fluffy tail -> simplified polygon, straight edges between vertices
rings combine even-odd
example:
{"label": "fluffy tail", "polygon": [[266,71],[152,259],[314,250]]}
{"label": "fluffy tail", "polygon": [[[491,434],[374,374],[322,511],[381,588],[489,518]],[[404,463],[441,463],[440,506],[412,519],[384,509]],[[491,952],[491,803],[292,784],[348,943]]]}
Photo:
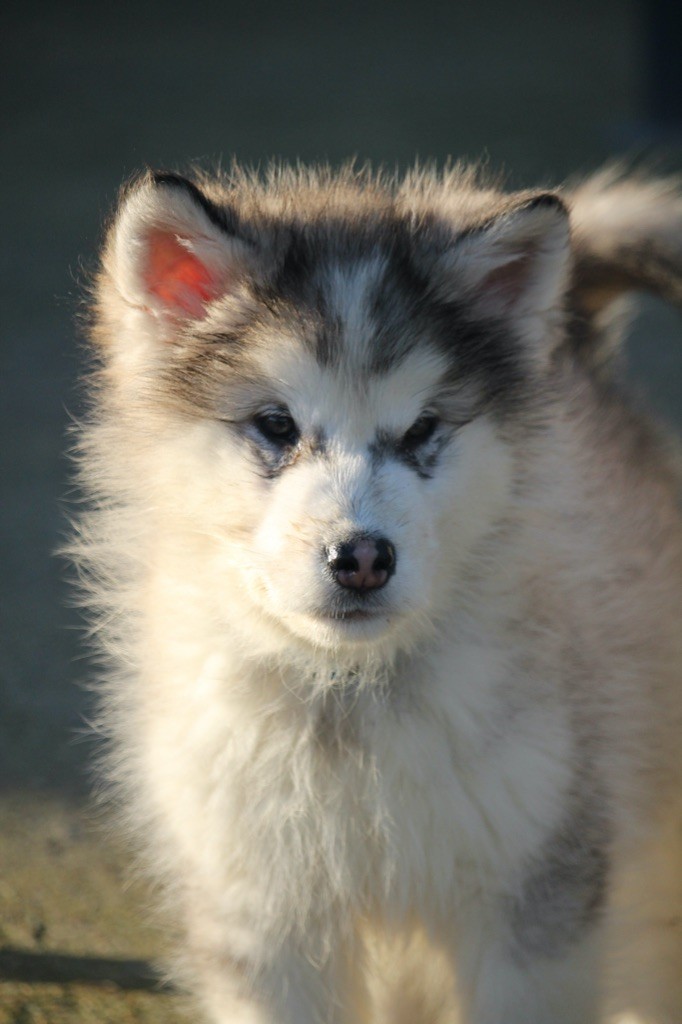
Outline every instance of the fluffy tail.
{"label": "fluffy tail", "polygon": [[570,304],[573,313],[572,352],[596,375],[611,377],[620,367],[619,357],[633,311],[632,303],[618,300],[629,293],[646,291],[682,308],[682,178],[649,179],[635,175],[628,176],[619,168],[612,166],[567,190],[565,197],[570,209],[575,259]]}
{"label": "fluffy tail", "polygon": [[576,258],[573,290],[577,308],[588,316],[597,314],[623,293],[631,291],[648,291],[682,307],[682,178],[649,179],[635,176],[626,177],[619,168],[609,168],[588,179],[569,191],[566,198],[570,207]]}

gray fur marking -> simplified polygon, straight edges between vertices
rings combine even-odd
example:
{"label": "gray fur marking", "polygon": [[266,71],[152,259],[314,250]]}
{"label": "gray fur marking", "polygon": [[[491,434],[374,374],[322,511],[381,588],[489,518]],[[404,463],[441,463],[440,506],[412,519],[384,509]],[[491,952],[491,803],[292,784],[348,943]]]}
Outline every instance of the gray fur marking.
{"label": "gray fur marking", "polygon": [[604,815],[594,805],[583,805],[572,814],[548,841],[543,851],[532,864],[523,884],[522,889],[511,908],[511,926],[515,952],[518,957],[539,956],[550,958],[559,956],[588,929],[597,923],[606,899],[609,869],[608,844],[608,827]]}

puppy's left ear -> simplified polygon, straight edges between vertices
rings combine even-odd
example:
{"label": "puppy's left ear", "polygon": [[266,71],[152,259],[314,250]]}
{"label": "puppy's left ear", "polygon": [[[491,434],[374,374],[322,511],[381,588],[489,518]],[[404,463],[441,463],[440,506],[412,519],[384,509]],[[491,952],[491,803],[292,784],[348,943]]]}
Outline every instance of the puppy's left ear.
{"label": "puppy's left ear", "polygon": [[167,340],[189,323],[202,320],[208,315],[213,302],[231,293],[248,270],[253,254],[252,247],[238,236],[226,210],[213,204],[191,181],[174,174],[150,172],[127,191],[121,203],[106,244],[103,261],[105,275],[128,308],[135,311],[152,335]]}
{"label": "puppy's left ear", "polygon": [[464,300],[482,316],[508,321],[524,339],[541,341],[557,321],[568,285],[571,261],[570,236],[568,212],[560,198],[555,193],[543,193],[524,199],[507,211],[460,236],[449,251],[441,257],[437,282],[438,291],[452,299]]}

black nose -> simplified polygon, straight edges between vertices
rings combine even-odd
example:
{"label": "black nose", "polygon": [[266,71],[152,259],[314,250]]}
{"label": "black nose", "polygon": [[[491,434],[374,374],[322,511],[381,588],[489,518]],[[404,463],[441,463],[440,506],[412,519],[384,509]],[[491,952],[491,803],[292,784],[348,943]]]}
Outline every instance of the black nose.
{"label": "black nose", "polygon": [[331,545],[325,549],[327,564],[329,570],[338,584],[343,587],[362,591],[382,588],[395,570],[396,554],[393,545],[385,538],[376,539],[368,536],[359,536],[344,542]]}

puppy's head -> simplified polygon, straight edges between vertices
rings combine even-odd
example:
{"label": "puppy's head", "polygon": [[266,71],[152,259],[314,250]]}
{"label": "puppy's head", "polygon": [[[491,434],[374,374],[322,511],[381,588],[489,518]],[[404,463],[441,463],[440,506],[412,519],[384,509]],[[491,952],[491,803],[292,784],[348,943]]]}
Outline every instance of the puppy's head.
{"label": "puppy's head", "polygon": [[215,610],[260,636],[267,625],[281,635],[326,649],[369,644],[406,645],[429,630],[474,550],[505,516],[512,493],[522,430],[558,334],[569,256],[567,216],[554,194],[506,196],[442,182],[438,194],[368,181],[282,177],[267,188],[246,179],[200,186],[173,175],[147,175],[126,193],[108,237],[100,280],[96,334],[104,362],[102,398],[130,493],[136,493],[154,519],[160,545],[189,544],[186,573],[195,576]]}

